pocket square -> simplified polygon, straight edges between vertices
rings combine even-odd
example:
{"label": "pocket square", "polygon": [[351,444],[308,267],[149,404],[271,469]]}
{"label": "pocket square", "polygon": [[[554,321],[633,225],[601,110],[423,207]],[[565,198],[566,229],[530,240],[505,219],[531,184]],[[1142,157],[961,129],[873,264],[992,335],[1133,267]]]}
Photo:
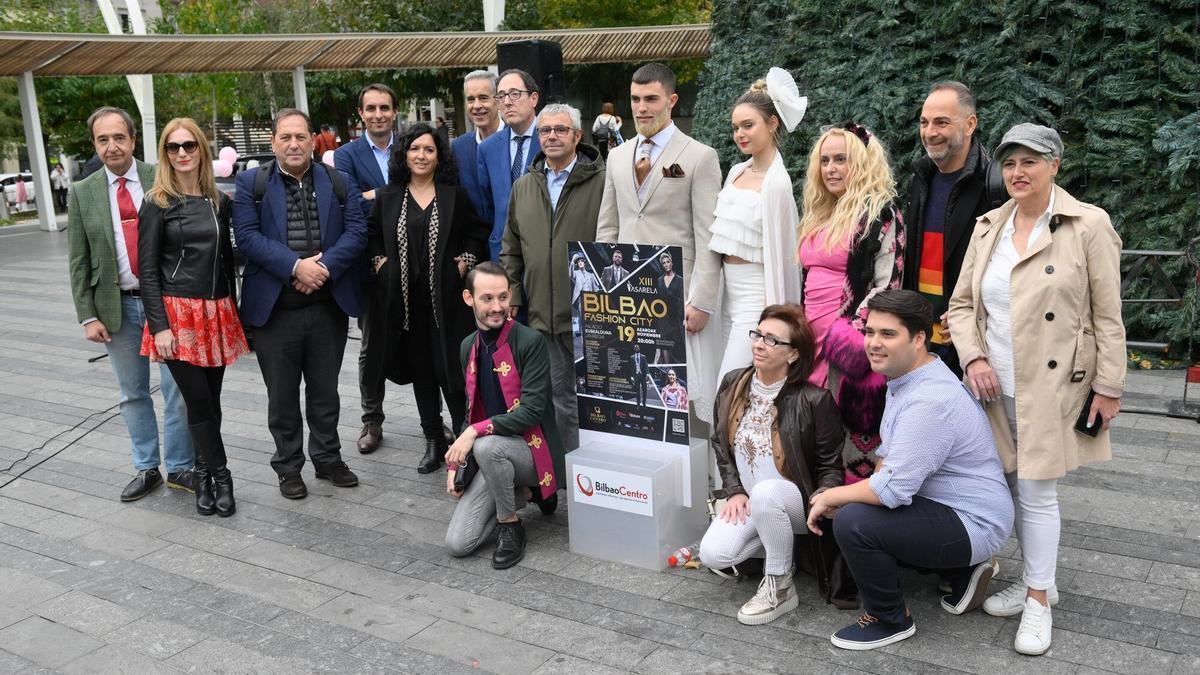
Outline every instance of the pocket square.
{"label": "pocket square", "polygon": [[664,177],[673,178],[682,178],[686,176],[685,172],[680,165],[676,163],[668,167],[663,167],[662,172]]}

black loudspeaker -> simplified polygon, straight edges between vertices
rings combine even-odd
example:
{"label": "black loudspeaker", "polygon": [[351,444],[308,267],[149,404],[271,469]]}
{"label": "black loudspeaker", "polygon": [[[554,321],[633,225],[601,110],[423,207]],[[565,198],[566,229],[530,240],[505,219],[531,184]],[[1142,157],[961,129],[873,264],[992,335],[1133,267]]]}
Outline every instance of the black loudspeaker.
{"label": "black loudspeaker", "polygon": [[548,103],[565,103],[565,85],[562,50],[560,43],[544,40],[523,40],[500,43],[496,47],[498,68],[501,73],[508,69],[515,68],[528,72],[538,84],[539,96],[538,111]]}

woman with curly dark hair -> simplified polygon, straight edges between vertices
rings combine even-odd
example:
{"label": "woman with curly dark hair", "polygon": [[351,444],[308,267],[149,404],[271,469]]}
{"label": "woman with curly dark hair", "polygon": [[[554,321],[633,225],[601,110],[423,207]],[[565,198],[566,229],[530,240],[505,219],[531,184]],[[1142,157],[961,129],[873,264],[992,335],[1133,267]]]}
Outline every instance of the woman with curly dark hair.
{"label": "woman with curly dark hair", "polygon": [[462,300],[463,278],[477,260],[487,260],[489,228],[477,215],[464,188],[458,186],[456,165],[443,139],[428,124],[416,124],[396,145],[389,164],[390,184],[379,189],[368,222],[368,255],[372,257],[372,271],[380,277],[380,289],[387,294],[387,377],[398,384],[412,383],[426,445],[417,472],[428,473],[439,467],[448,448],[442,430],[441,399],[444,394],[457,433],[467,413],[463,374],[458,364],[458,346],[475,327],[472,313]]}

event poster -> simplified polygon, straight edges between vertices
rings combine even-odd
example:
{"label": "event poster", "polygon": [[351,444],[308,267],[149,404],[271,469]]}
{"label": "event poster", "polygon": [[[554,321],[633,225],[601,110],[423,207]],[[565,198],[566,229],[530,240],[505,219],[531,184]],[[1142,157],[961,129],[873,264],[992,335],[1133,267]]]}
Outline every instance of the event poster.
{"label": "event poster", "polygon": [[682,273],[682,250],[679,246],[570,242],[569,247],[572,293],[576,380],[581,438],[588,432],[603,433],[682,448],[688,448],[688,405],[684,315],[684,279]]}

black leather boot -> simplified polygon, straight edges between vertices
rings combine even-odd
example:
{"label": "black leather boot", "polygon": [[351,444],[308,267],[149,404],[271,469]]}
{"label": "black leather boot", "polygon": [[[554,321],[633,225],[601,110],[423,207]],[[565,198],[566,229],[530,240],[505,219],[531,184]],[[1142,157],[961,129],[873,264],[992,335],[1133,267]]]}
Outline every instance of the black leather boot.
{"label": "black leather boot", "polygon": [[[206,470],[212,480],[212,489],[213,509],[218,516],[228,517],[236,511],[231,475],[227,467],[227,458],[221,435],[219,418],[188,426],[192,433],[198,456],[203,455]],[[197,494],[199,512],[199,490]]]}
{"label": "black leather boot", "polygon": [[197,452],[196,462],[194,468],[196,508],[200,515],[212,515],[215,511],[215,496],[214,498],[212,476],[208,469],[207,464],[201,453]]}
{"label": "black leather boot", "polygon": [[498,569],[506,569],[515,565],[523,559],[526,542],[526,535],[521,520],[511,523],[499,522],[496,530],[498,543],[493,555],[493,568]]}
{"label": "black leather boot", "polygon": [[427,474],[437,470],[443,464],[445,455],[448,450],[448,446],[443,435],[439,434],[437,438],[427,438],[424,454],[417,468],[418,473],[423,474]]}

